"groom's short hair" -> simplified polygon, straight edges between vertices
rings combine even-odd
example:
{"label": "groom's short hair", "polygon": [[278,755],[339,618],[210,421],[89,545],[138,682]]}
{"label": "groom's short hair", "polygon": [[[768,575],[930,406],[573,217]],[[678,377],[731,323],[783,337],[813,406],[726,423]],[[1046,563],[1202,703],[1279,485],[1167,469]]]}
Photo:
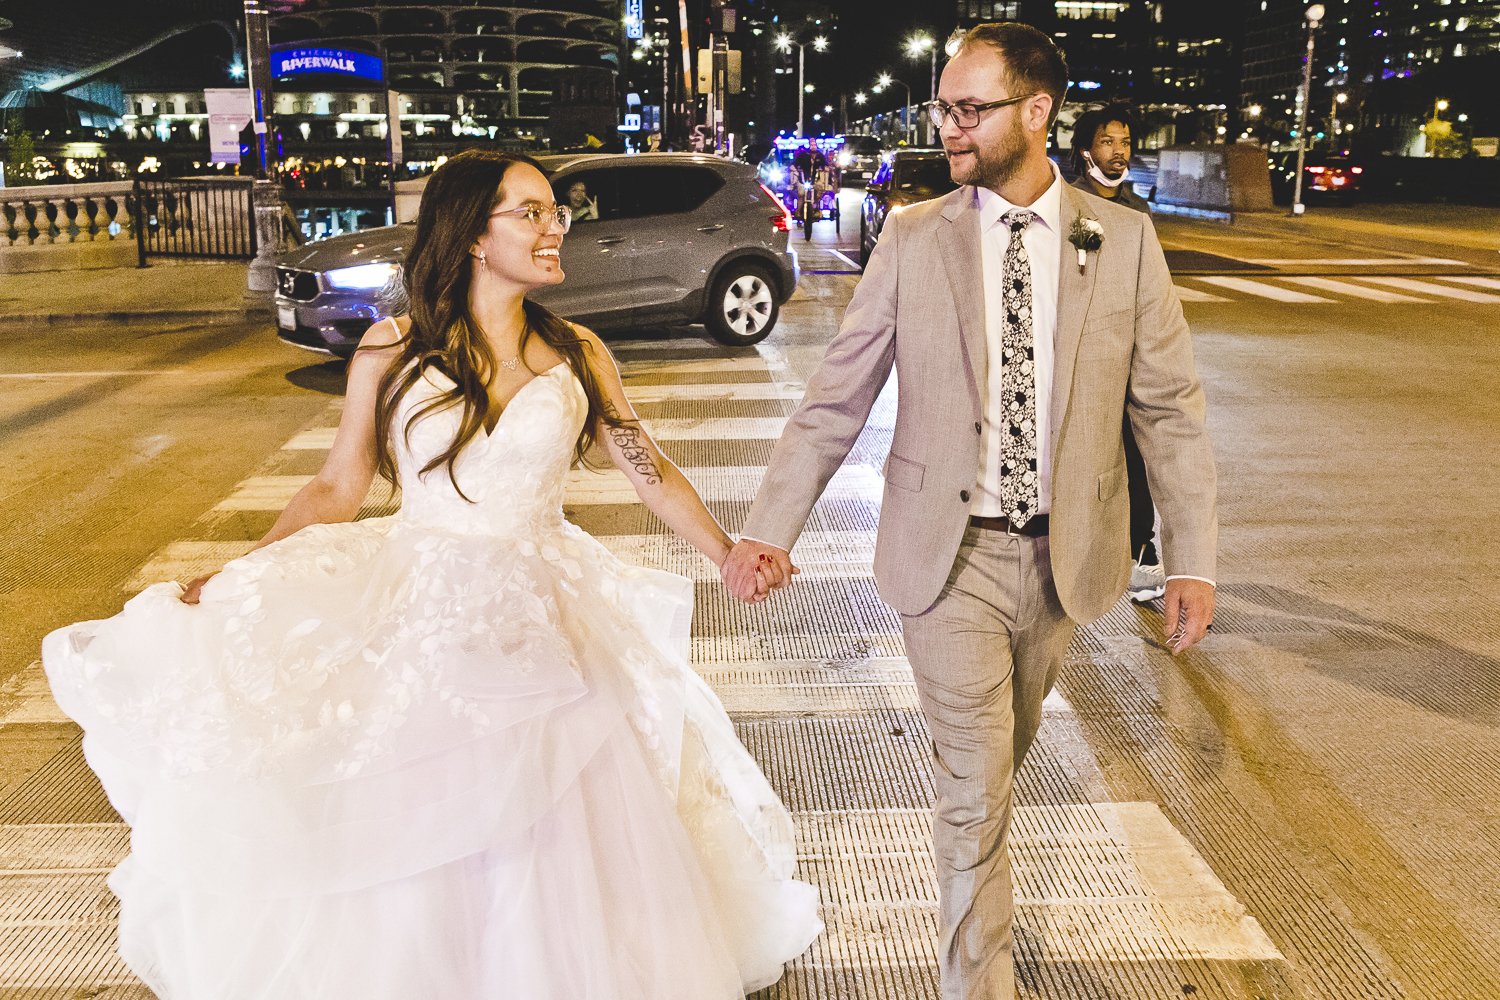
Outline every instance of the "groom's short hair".
{"label": "groom's short hair", "polygon": [[1052,96],[1051,122],[1055,122],[1063,104],[1068,86],[1068,68],[1062,51],[1049,35],[1029,25],[1018,22],[990,22],[978,25],[959,35],[952,55],[956,56],[972,45],[985,44],[998,51],[1004,62],[1006,83],[1011,96],[1040,92]]}

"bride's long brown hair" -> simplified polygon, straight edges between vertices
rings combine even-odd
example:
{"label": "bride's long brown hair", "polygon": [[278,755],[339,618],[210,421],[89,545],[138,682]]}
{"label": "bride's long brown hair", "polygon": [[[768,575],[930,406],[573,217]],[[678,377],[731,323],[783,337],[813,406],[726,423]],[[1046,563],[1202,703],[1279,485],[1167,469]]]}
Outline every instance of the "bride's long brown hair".
{"label": "bride's long brown hair", "polygon": [[[376,407],[376,471],[394,486],[399,480],[392,440],[397,404],[430,365],[446,376],[455,386],[418,406],[400,431],[408,438],[417,420],[460,405],[463,414],[454,440],[419,471],[421,476],[444,464],[456,491],[464,495],[455,478],[455,459],[486,424],[492,405],[488,390],[497,362],[487,339],[469,311],[473,246],[485,231],[508,170],[522,163],[548,174],[535,160],[521,154],[470,149],[446,161],[430,178],[420,201],[414,237],[408,252],[399,290],[392,288],[391,313],[408,312],[410,328],[394,346],[399,350],[379,382]],[[596,441],[598,424],[625,425],[604,399],[588,357],[593,348],[566,321],[528,298],[523,303],[525,322],[517,354],[523,359],[528,340],[535,335],[561,356],[577,377],[586,395],[588,412],[575,447],[575,461],[584,462]]]}

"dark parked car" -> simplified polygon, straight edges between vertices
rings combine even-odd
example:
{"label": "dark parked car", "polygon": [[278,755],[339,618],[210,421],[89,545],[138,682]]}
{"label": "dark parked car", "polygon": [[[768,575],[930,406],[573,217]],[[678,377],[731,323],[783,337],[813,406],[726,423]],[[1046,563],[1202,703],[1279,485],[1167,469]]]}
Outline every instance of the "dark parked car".
{"label": "dark parked car", "polygon": [[[703,322],[718,341],[736,346],[757,343],[769,334],[798,281],[797,257],[788,247],[790,219],[784,208],[757,181],[754,167],[705,154],[656,153],[635,155],[587,154],[538,158],[549,171],[557,204],[570,204],[569,193],[579,184],[592,209],[576,217],[561,249],[566,281],[536,292],[536,299],[561,315],[603,332],[653,325]],[[390,293],[415,228],[410,222],[322,240],[278,256],[276,305],[280,338],[298,346],[348,357],[371,322],[390,311]]]}
{"label": "dark parked car", "polygon": [[954,190],[957,185],[952,181],[947,156],[942,149],[910,149],[895,151],[887,154],[867,189],[861,213],[860,263],[862,267],[867,263],[889,213],[895,208],[935,198]]}
{"label": "dark parked car", "polygon": [[873,178],[881,163],[882,145],[878,137],[867,135],[844,135],[843,145],[835,155],[835,162],[842,173],[842,183],[847,186],[865,182]]}
{"label": "dark parked car", "polygon": [[[1345,155],[1310,151],[1305,154],[1302,193],[1304,202],[1320,201],[1327,202],[1337,201],[1351,202],[1356,199],[1364,169]],[[1273,195],[1278,202],[1291,203],[1296,173],[1296,151],[1272,153],[1269,158]]]}

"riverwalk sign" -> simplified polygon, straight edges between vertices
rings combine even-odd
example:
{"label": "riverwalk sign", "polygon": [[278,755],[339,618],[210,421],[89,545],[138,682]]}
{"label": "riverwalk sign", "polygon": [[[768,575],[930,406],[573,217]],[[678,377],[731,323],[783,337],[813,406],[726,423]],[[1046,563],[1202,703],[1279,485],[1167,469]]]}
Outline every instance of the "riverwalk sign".
{"label": "riverwalk sign", "polygon": [[385,78],[381,58],[371,54],[342,48],[297,46],[273,47],[271,60],[273,77],[278,79],[295,76],[314,74],[350,77],[379,81]]}

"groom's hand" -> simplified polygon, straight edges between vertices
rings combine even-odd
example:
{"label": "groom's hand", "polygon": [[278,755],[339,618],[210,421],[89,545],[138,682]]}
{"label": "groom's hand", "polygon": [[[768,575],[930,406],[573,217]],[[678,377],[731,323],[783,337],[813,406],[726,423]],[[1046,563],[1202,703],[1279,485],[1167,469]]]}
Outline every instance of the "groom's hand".
{"label": "groom's hand", "polygon": [[736,543],[720,567],[722,580],[733,595],[748,603],[758,603],[768,596],[770,590],[785,586],[798,571],[786,550],[751,539],[742,539]]}
{"label": "groom's hand", "polygon": [[1167,579],[1164,600],[1164,627],[1168,633],[1166,643],[1174,654],[1186,651],[1203,638],[1212,622],[1216,600],[1216,587],[1205,581],[1188,578]]}

